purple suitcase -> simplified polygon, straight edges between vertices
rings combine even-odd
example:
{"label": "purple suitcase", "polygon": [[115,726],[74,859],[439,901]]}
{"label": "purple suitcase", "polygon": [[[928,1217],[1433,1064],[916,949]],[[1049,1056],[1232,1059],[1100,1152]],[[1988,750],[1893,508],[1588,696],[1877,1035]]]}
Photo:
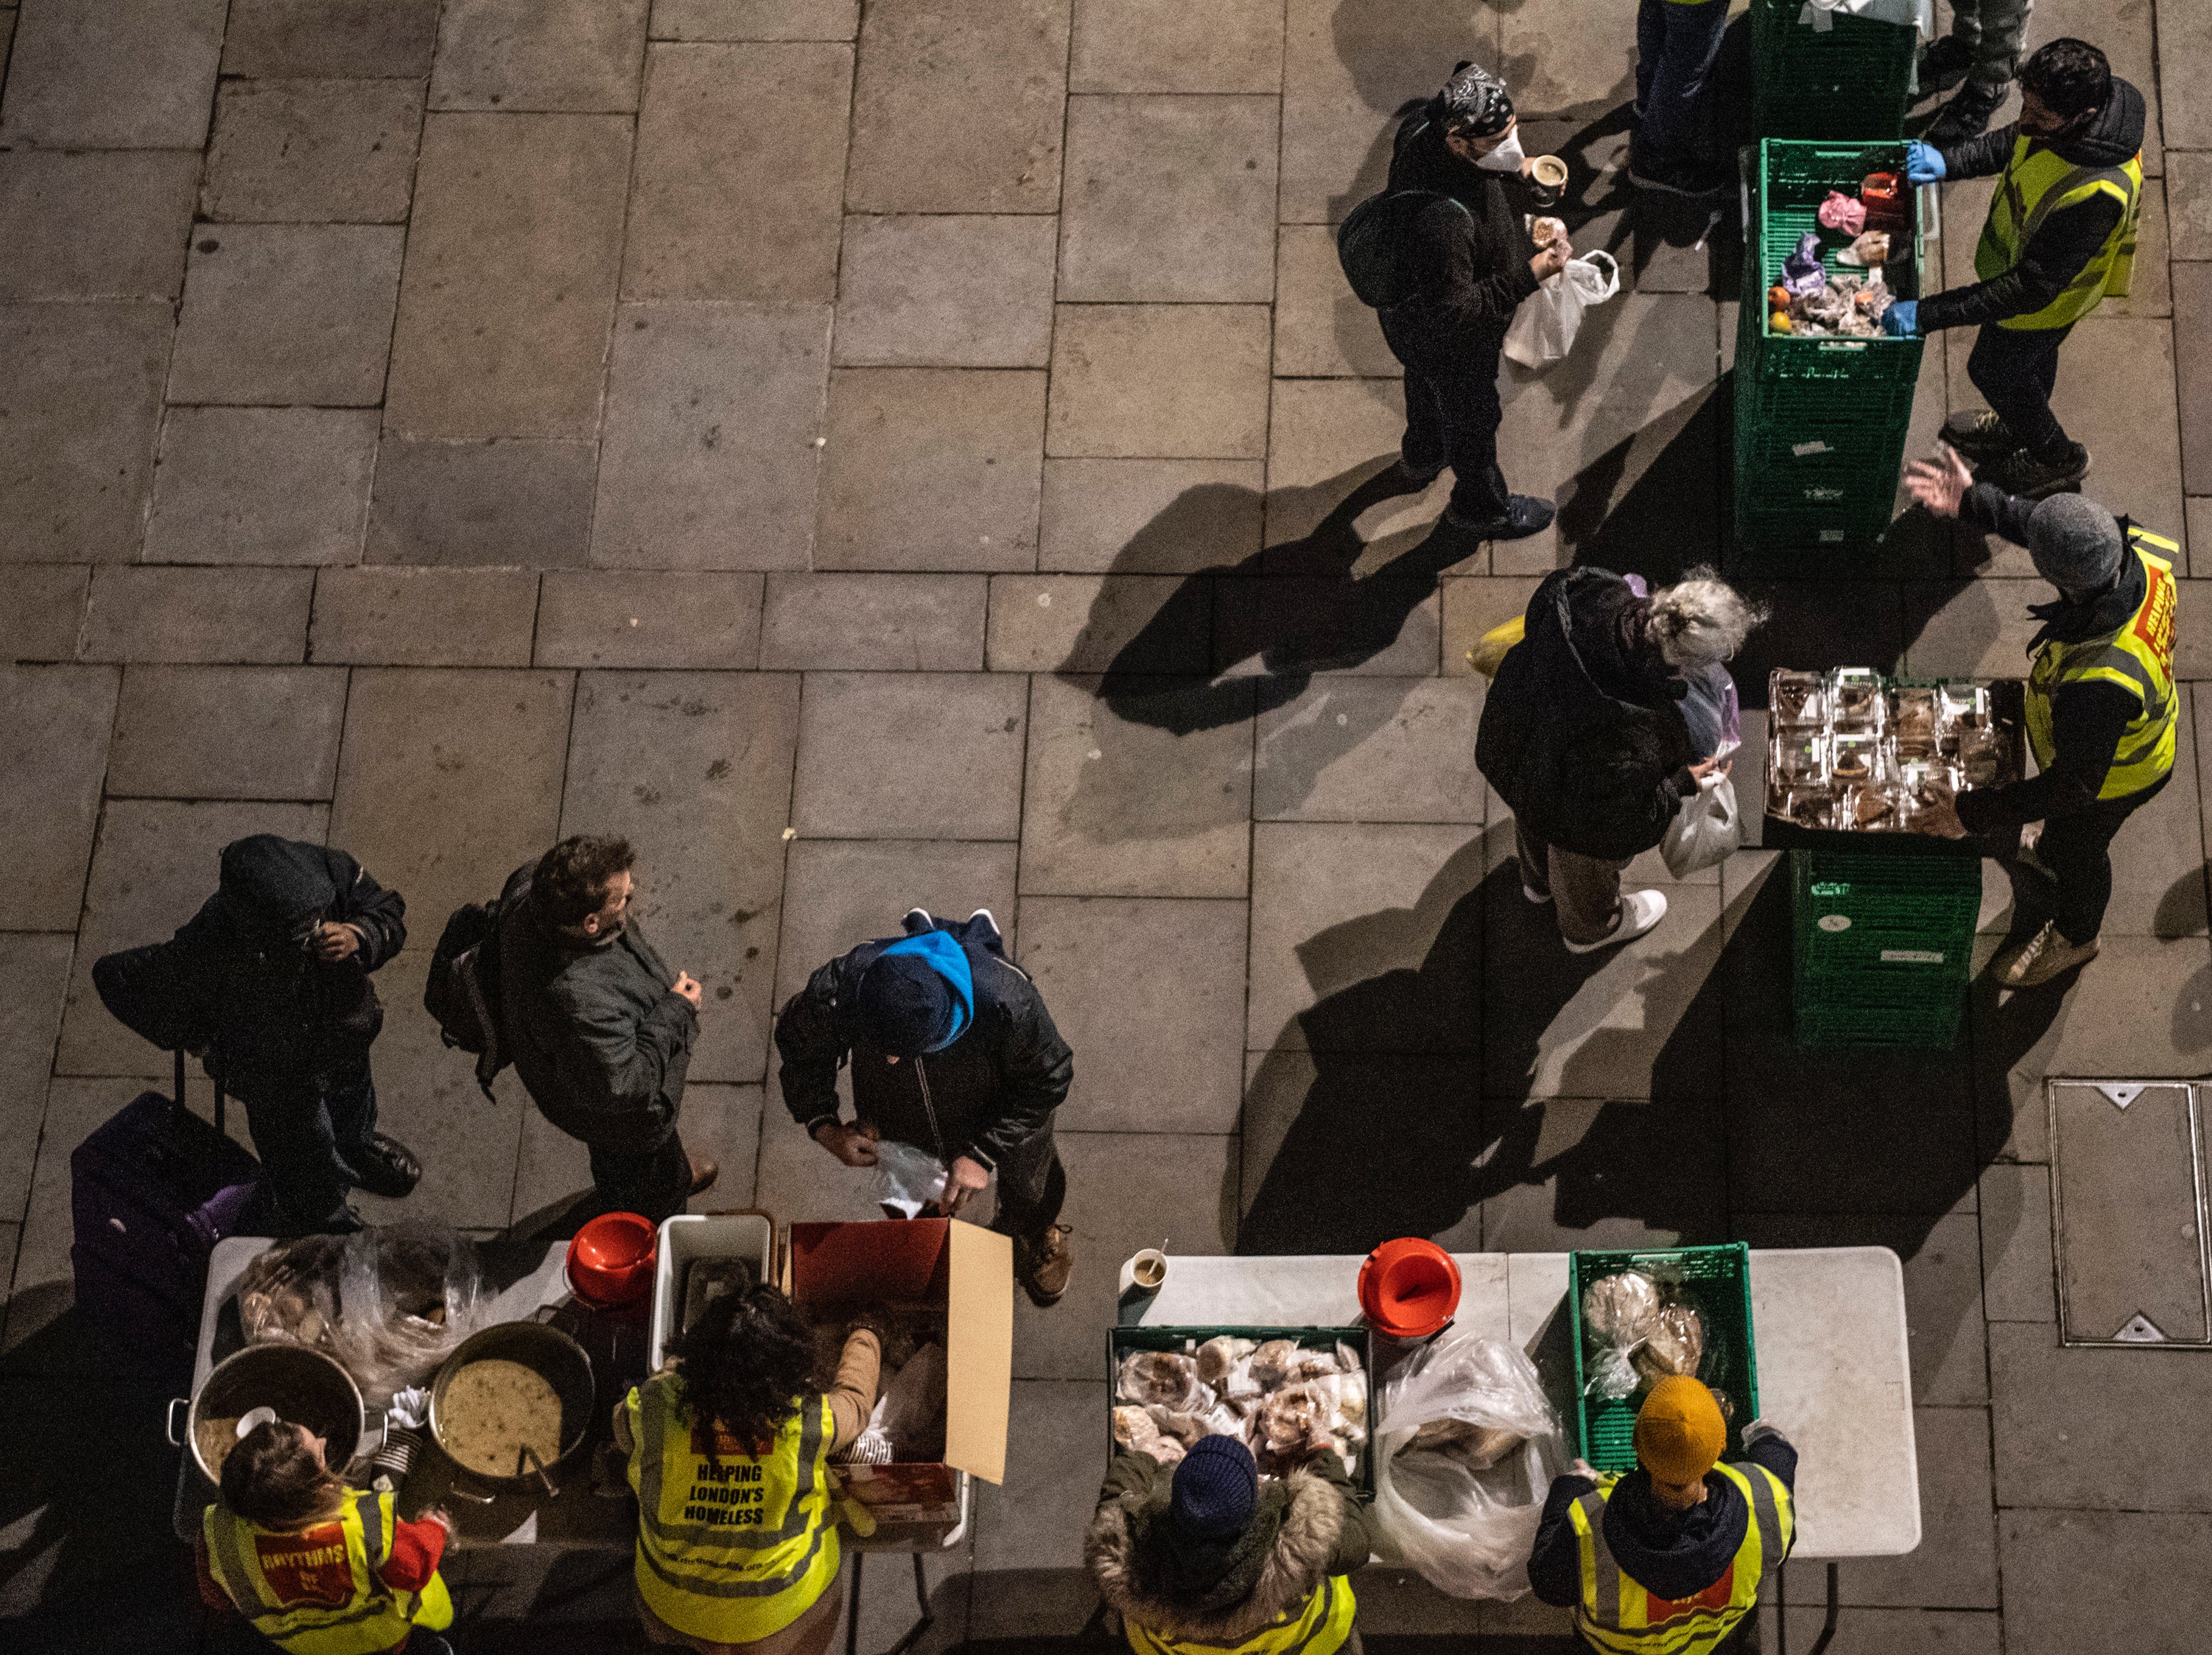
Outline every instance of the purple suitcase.
{"label": "purple suitcase", "polygon": [[[74,1239],[71,1252],[77,1315],[90,1337],[125,1372],[166,1377],[190,1371],[196,1346],[210,1255],[216,1242],[236,1230],[260,1176],[256,1158],[174,1100],[149,1090],[118,1112],[76,1149],[71,1157]],[[176,1058],[176,1099],[184,1096],[182,1052]]]}

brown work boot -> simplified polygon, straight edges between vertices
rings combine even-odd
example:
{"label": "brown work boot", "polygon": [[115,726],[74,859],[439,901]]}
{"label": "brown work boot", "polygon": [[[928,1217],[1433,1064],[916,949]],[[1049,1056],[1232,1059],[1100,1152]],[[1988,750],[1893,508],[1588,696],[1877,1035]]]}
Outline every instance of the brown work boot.
{"label": "brown work boot", "polygon": [[694,1196],[702,1194],[712,1187],[719,1176],[719,1164],[713,1157],[690,1155],[687,1155],[691,1179],[689,1194]]}
{"label": "brown work boot", "polygon": [[1991,970],[2002,988],[2018,990],[2036,987],[2095,958],[2100,949],[2099,938],[2078,945],[2071,943],[2057,929],[2055,921],[2048,921],[2027,941],[2002,950],[1991,962]]}
{"label": "brown work boot", "polygon": [[1072,1275],[1073,1262],[1069,1225],[1054,1224],[1038,1238],[1015,1238],[1016,1277],[1035,1306],[1042,1308],[1053,1306],[1063,1296]]}

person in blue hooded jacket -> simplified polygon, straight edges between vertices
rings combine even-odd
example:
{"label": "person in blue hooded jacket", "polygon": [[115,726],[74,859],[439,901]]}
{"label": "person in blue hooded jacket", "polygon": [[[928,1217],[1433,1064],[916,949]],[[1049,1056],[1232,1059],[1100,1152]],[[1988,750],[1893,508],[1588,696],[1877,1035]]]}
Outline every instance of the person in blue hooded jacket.
{"label": "person in blue hooded jacket", "polygon": [[[1068,1227],[1059,1222],[1066,1181],[1053,1139],[1052,1116],[1072,1085],[1073,1058],[1032,980],[1007,958],[999,929],[988,909],[961,923],[935,918],[918,907],[905,915],[903,936],[872,941],[817,969],[779,1013],[775,1032],[783,1096],[792,1115],[831,1155],[856,1168],[877,1165],[877,1146],[886,1138],[925,1151],[948,1170],[943,1210],[952,1215],[997,1174],[999,1199],[992,1228],[1014,1239],[1017,1276],[1034,1304],[1048,1307],[1063,1295],[1073,1266]],[[856,1119],[842,1121],[836,1087],[837,1069],[850,1062]]]}

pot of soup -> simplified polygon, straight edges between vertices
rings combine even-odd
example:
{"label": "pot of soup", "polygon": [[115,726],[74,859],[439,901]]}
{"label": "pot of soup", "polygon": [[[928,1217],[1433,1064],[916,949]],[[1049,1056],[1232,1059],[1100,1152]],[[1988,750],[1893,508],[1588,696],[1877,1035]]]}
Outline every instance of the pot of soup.
{"label": "pot of soup", "polygon": [[[270,1343],[244,1347],[217,1364],[187,1406],[181,1399],[169,1406],[170,1441],[189,1447],[195,1464],[208,1480],[219,1485],[223,1462],[238,1442],[261,1423],[271,1419],[303,1426],[325,1440],[326,1464],[342,1472],[360,1448],[366,1428],[365,1403],[357,1385],[343,1367],[321,1351],[290,1344]],[[185,1414],[185,1427],[180,1434],[176,1418],[181,1409]]]}
{"label": "pot of soup", "polygon": [[434,1440],[460,1471],[453,1492],[477,1503],[489,1503],[501,1494],[538,1490],[552,1498],[560,1491],[551,1473],[582,1445],[589,1431],[596,1395],[592,1366],[586,1350],[567,1334],[540,1322],[509,1322],[484,1328],[462,1343],[444,1362],[432,1387],[428,1418]]}

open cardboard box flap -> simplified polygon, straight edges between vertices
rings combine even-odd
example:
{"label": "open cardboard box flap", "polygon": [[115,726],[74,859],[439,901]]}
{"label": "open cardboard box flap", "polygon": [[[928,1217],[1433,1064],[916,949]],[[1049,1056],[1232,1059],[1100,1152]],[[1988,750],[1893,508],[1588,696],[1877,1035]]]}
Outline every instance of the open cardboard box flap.
{"label": "open cardboard box flap", "polygon": [[839,1223],[793,1223],[788,1249],[793,1300],[811,1309],[851,1312],[872,1301],[943,1303],[947,1310],[947,1408],[945,1464],[996,1484],[1004,1479],[1010,1399],[1013,1284],[1012,1240],[1006,1236],[957,1220],[920,1219]]}

